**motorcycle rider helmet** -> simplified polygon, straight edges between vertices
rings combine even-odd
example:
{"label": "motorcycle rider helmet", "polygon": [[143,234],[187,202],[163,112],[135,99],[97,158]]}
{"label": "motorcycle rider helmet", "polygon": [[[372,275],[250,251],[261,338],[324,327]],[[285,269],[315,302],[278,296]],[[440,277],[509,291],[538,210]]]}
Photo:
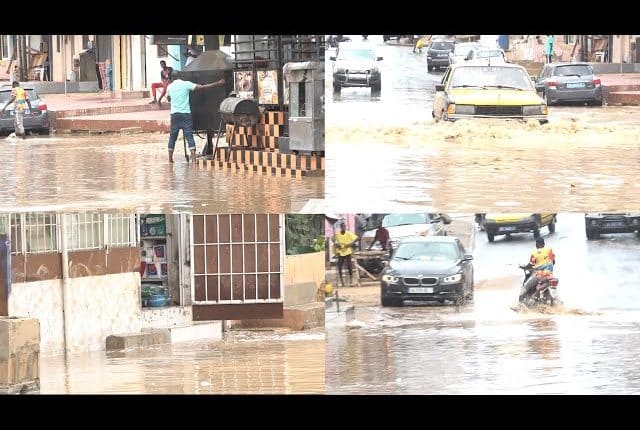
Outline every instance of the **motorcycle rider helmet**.
{"label": "motorcycle rider helmet", "polygon": [[545,243],[544,238],[540,237],[536,239],[536,246],[537,248],[541,248],[545,246]]}

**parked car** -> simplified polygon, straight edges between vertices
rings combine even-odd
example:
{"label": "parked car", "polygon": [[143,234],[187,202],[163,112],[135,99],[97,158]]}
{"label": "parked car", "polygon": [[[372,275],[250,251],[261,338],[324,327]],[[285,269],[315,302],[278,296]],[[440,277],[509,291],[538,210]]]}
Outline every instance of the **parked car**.
{"label": "parked car", "polygon": [[474,290],[472,255],[467,254],[461,242],[455,237],[432,236],[428,237],[409,238],[402,241],[394,252],[388,266],[384,271],[381,282],[381,306],[401,306],[405,300],[420,301],[436,301],[443,304],[447,301],[463,302],[473,300]]}
{"label": "parked car", "polygon": [[444,120],[453,121],[460,119],[481,118],[494,118],[527,120],[532,119],[537,120],[542,124],[548,122],[548,112],[546,103],[537,93],[533,83],[525,68],[519,65],[506,63],[488,65],[475,63],[463,62],[449,67],[445,73],[440,84],[436,84],[436,92],[434,100],[432,115],[436,121]]}
{"label": "parked car", "polygon": [[[50,125],[48,112],[46,103],[38,94],[33,87],[23,86],[26,91],[31,104],[32,109],[24,114],[24,126],[25,132],[36,132],[42,134],[50,134]],[[0,114],[0,133],[11,133],[15,131],[14,118],[14,107],[12,103],[7,108],[3,114]],[[11,86],[4,86],[0,87],[0,110],[11,98]]]}
{"label": "parked car", "polygon": [[583,102],[595,105],[602,106],[603,102],[603,92],[600,78],[596,76],[592,66],[587,63],[550,63],[543,66],[535,80],[535,85],[536,89],[546,101],[548,105],[552,105],[562,102]]}
{"label": "parked car", "polygon": [[437,68],[445,68],[449,66],[449,54],[454,51],[455,41],[447,39],[432,39],[428,45],[427,54],[427,67],[429,72]]}
{"label": "parked car", "polygon": [[389,40],[394,39],[398,40],[402,38],[410,38],[413,36],[409,35],[383,35],[383,41],[386,42]]}
{"label": "parked car", "polygon": [[542,213],[538,214],[516,213],[511,214],[493,213],[486,213],[482,219],[482,223],[489,242],[493,242],[496,235],[509,235],[515,233],[527,233],[532,232],[535,238],[540,237],[540,231],[543,227],[547,227],[550,233],[554,233],[557,220],[557,214],[553,213]]}
{"label": "parked car", "polygon": [[598,239],[601,234],[616,233],[631,233],[636,232],[640,235],[640,213],[587,213],[585,216],[585,228],[587,239]]}
{"label": "parked car", "polygon": [[[416,213],[406,214],[394,213],[396,214],[386,214],[382,220],[382,226],[388,230],[390,238],[390,244],[393,249],[405,238],[421,236],[446,236],[445,224],[449,224],[450,220],[449,217],[443,214],[431,213]],[[361,241],[361,249],[368,249],[372,242],[375,236],[375,229],[364,232]],[[376,244],[373,249],[380,249],[379,244]]]}
{"label": "parked car", "polygon": [[507,62],[505,54],[503,50],[499,48],[493,48],[477,47],[470,50],[465,58],[465,61],[469,61],[482,62],[489,64],[499,63],[503,63]]}
{"label": "parked car", "polygon": [[453,51],[449,53],[449,65],[450,65],[462,62],[465,60],[471,50],[481,46],[478,42],[462,42],[460,43],[455,43]]}
{"label": "parked car", "polygon": [[333,68],[333,85],[334,91],[339,92],[344,87],[370,87],[373,93],[381,91],[381,73],[378,67],[378,62],[383,60],[383,57],[377,57],[372,48],[349,43],[349,44],[340,45],[335,57],[330,57],[330,60],[334,61]]}

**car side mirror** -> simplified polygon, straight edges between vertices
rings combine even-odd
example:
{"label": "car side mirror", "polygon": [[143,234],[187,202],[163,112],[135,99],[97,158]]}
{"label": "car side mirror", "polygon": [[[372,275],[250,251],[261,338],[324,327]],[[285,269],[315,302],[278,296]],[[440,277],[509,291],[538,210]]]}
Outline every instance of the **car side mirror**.
{"label": "car side mirror", "polygon": [[469,261],[473,260],[473,256],[470,254],[465,254],[463,260],[464,261]]}
{"label": "car side mirror", "polygon": [[444,91],[445,89],[445,85],[443,84],[436,84],[435,86],[435,90],[436,92],[440,91]]}
{"label": "car side mirror", "polygon": [[329,61],[336,61],[336,57],[329,57]]}
{"label": "car side mirror", "polygon": [[383,59],[383,57],[377,57],[377,61],[382,61]]}

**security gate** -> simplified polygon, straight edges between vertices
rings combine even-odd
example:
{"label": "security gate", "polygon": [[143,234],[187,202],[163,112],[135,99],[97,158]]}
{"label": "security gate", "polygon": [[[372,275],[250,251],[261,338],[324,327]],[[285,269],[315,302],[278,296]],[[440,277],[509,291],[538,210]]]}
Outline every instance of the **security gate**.
{"label": "security gate", "polygon": [[283,313],[284,221],[284,216],[279,214],[235,214],[231,215],[191,215],[191,294],[193,302],[193,320],[244,319],[281,318]]}

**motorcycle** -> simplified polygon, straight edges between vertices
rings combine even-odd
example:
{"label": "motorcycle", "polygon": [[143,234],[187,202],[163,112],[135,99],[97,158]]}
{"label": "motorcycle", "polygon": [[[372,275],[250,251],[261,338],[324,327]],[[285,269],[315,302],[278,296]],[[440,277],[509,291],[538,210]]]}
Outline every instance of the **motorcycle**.
{"label": "motorcycle", "polygon": [[[520,302],[526,306],[544,305],[553,306],[562,304],[558,297],[557,288],[559,280],[551,275],[540,277],[535,288],[529,291],[523,300]],[[521,265],[518,267],[524,271],[523,287],[533,274],[532,265],[528,264],[526,265]]]}

